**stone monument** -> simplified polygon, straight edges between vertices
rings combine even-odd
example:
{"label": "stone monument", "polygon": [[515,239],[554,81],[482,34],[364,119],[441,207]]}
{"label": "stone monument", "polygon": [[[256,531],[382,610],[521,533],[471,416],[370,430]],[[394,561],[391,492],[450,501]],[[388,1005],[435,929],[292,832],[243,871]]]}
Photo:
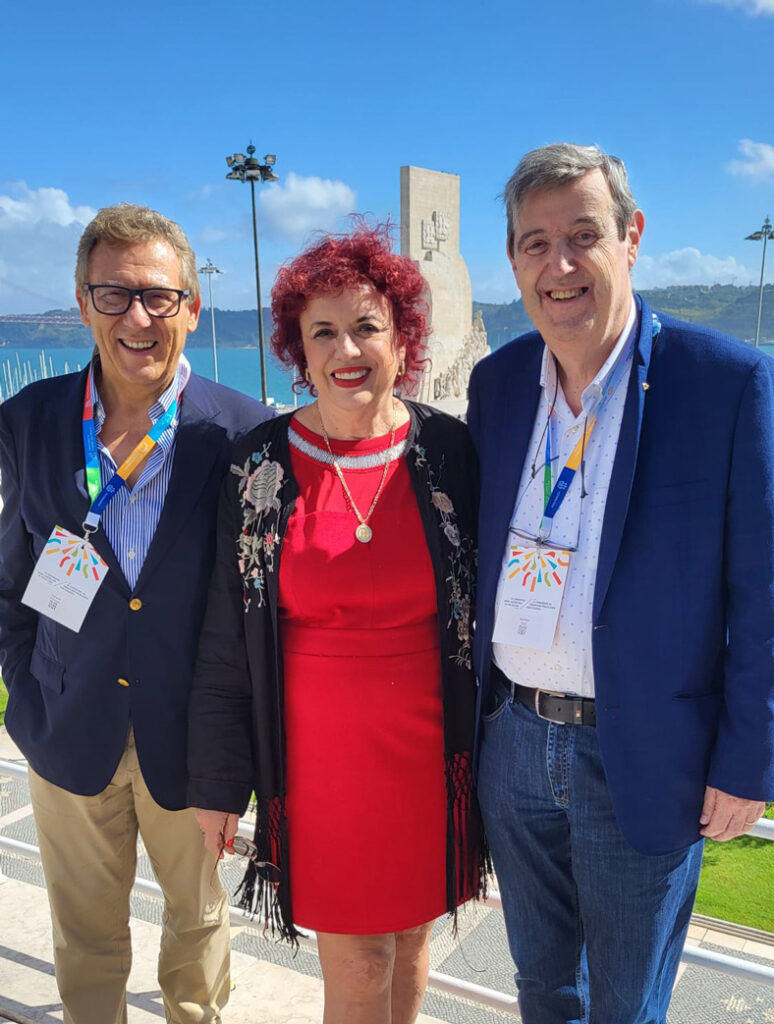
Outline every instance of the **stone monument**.
{"label": "stone monument", "polygon": [[473,319],[471,285],[468,270],[459,249],[460,177],[456,175],[412,166],[405,166],[400,169],[401,254],[414,260],[426,281],[432,328],[429,349],[430,364],[421,383],[420,400],[431,401],[466,397],[469,376],[475,362],[490,351],[480,311]]}

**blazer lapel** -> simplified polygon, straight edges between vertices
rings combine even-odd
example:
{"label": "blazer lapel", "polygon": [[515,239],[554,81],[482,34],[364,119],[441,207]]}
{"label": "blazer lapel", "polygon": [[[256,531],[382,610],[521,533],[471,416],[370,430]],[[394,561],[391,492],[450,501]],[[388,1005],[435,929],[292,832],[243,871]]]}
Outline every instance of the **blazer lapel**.
{"label": "blazer lapel", "polygon": [[155,571],[196,503],[223,445],[223,431],[211,425],[213,415],[204,411],[197,402],[197,388],[193,377],[182,395],[180,419],[177,431],[171,476],[161,515],[147,554],[135,589],[139,589],[148,575]]}
{"label": "blazer lapel", "polygon": [[539,342],[516,371],[502,375],[500,395],[487,395],[485,401],[493,417],[484,422],[490,445],[497,446],[493,473],[488,475],[485,487],[485,507],[481,519],[481,529],[486,531],[487,540],[480,542],[481,561],[480,574],[481,604],[485,607],[493,606],[509,528],[525,460],[542,391],[539,385],[541,365],[544,345]]}
{"label": "blazer lapel", "polygon": [[605,598],[618,554],[628,507],[637,459],[646,394],[645,388],[652,354],[653,336],[652,312],[645,301],[641,299],[639,334],[635,350],[619,438],[606,502],[597,568],[593,607],[593,620],[596,625]]}

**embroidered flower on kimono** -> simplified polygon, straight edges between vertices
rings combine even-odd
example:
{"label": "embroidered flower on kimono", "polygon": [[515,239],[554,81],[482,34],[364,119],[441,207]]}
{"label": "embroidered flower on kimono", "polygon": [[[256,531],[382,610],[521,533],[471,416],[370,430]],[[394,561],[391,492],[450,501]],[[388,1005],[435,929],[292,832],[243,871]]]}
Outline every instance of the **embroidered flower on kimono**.
{"label": "embroidered flower on kimono", "polygon": [[417,468],[424,467],[427,463],[426,449],[416,443],[413,443],[412,448],[415,454],[415,463]]}
{"label": "embroidered flower on kimono", "polygon": [[457,634],[459,639],[463,641],[469,641],[470,637],[469,633],[470,617],[470,601],[468,597],[464,597],[462,601],[459,610],[459,616],[457,619]]}
{"label": "embroidered flower on kimono", "polygon": [[439,490],[433,490],[431,496],[432,501],[436,508],[443,513],[448,514],[452,514],[454,511],[454,507],[452,502],[448,495]]}
{"label": "embroidered flower on kimono", "polygon": [[458,548],[461,542],[460,532],[458,526],[450,521],[446,521],[443,527],[444,533],[452,545]]}
{"label": "embroidered flower on kimono", "polygon": [[263,546],[267,557],[270,558],[273,556],[273,551],[278,539],[276,534],[270,531],[266,533],[263,539]]}
{"label": "embroidered flower on kimono", "polygon": [[239,478],[238,491],[239,501],[242,508],[242,528],[236,542],[239,569],[243,582],[243,604],[245,612],[249,610],[252,592],[256,592],[259,607],[265,604],[266,573],[273,573],[275,568],[275,550],[280,541],[277,526],[281,504],[278,495],[284,484],[285,473],[280,463],[270,459],[270,443],[265,443],[261,450],[252,453],[243,466],[231,465],[231,472]]}
{"label": "embroidered flower on kimono", "polygon": [[245,497],[254,507],[259,515],[271,509],[279,510],[280,504],[277,496],[282,486],[284,474],[284,470],[277,461],[264,460],[247,479],[245,485]]}

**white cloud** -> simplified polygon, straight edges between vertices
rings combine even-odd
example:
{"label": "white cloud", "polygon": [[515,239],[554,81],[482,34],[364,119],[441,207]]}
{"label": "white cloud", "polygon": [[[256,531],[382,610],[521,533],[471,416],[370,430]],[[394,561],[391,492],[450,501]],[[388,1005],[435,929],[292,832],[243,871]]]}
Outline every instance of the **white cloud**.
{"label": "white cloud", "polygon": [[36,190],[30,189],[25,182],[17,182],[12,187],[17,196],[7,195],[0,195],[0,233],[4,233],[18,226],[29,225],[49,224],[60,227],[66,227],[74,223],[84,226],[95,216],[96,210],[87,206],[72,206],[66,193],[62,189],[44,187]]}
{"label": "white cloud", "polygon": [[82,229],[96,215],[96,210],[88,206],[73,206],[66,192],[60,189],[47,187],[32,190],[24,181],[5,184],[5,191],[0,192],[0,237],[6,260],[0,262],[0,313],[38,312],[55,307],[69,308],[74,305],[74,290],[73,275],[77,245]]}
{"label": "white cloud", "polygon": [[293,242],[304,241],[310,233],[318,230],[329,231],[335,227],[337,219],[356,210],[356,193],[344,182],[311,177],[302,177],[290,171],[283,182],[262,188],[260,196],[260,231],[265,231],[269,237],[280,238]]}
{"label": "white cloud", "polygon": [[750,15],[770,15],[774,14],[774,0],[699,0],[705,4],[711,4],[720,5],[730,9],[741,9],[746,13]]}
{"label": "white cloud", "polygon": [[774,180],[774,146],[767,143],[757,142],[750,139],[743,139],[739,141],[738,148],[743,158],[742,160],[732,160],[726,167],[729,173],[763,180],[770,179]]}
{"label": "white cloud", "polygon": [[733,257],[717,257],[694,248],[688,247],[660,254],[656,257],[641,255],[632,272],[633,283],[638,290],[685,284],[698,285],[724,284],[749,285],[757,280],[756,271],[740,263]]}

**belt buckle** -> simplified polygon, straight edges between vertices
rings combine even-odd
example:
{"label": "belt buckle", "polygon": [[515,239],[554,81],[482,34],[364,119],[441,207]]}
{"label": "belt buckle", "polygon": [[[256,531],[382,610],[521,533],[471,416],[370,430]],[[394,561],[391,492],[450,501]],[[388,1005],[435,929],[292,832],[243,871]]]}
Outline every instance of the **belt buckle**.
{"label": "belt buckle", "polygon": [[556,719],[542,714],[540,708],[540,695],[544,694],[555,697],[563,697],[564,695],[558,692],[550,691],[542,689],[536,688],[535,693],[534,708],[537,715],[540,719],[551,722],[554,724],[564,724]]}

